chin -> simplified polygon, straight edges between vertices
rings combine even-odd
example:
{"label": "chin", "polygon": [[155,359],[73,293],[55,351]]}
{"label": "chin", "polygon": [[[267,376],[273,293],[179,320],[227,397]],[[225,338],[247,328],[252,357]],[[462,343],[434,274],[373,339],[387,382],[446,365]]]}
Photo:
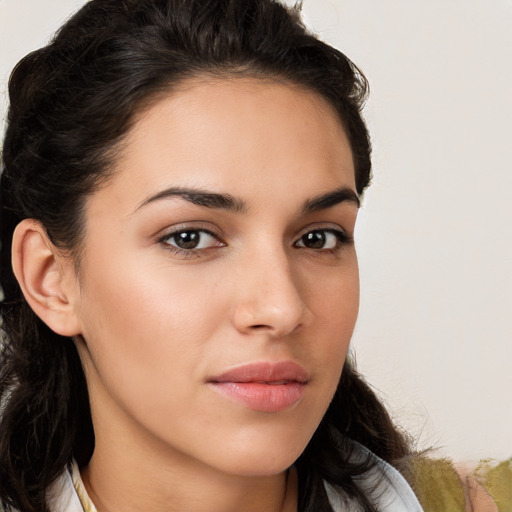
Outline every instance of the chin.
{"label": "chin", "polygon": [[252,477],[263,477],[276,475],[285,471],[292,466],[304,450],[309,439],[304,440],[302,439],[294,441],[290,439],[290,434],[287,440],[281,438],[277,439],[273,438],[270,442],[264,443],[259,440],[251,443],[248,439],[247,443],[241,446],[233,446],[227,447],[221,459],[217,460],[217,466],[222,465],[221,470],[227,473],[241,476]]}
{"label": "chin", "polygon": [[229,467],[221,468],[227,473],[243,477],[256,478],[261,478],[274,476],[282,473],[288,470],[295,462],[298,457],[293,457],[275,458],[267,456],[248,459],[230,464]]}

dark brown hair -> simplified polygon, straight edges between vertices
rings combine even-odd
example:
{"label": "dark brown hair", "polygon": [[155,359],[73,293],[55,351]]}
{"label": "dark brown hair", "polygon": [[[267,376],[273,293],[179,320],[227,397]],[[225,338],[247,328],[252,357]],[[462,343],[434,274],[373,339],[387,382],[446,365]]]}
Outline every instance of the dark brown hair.
{"label": "dark brown hair", "polygon": [[[368,88],[365,78],[347,57],[310,34],[301,23],[297,9],[288,9],[274,0],[91,0],[60,29],[50,44],[26,56],[14,69],[9,83],[10,105],[2,156],[1,197],[1,281],[4,295],[1,305],[4,340],[0,357],[0,499],[8,506],[28,512],[48,512],[44,492],[73,458],[85,466],[94,450],[94,437],[85,378],[73,341],[52,332],[29,308],[11,271],[10,254],[13,229],[24,218],[40,220],[53,243],[79,257],[85,199],[108,177],[121,142],[141,110],[162,93],[197,75],[247,76],[284,81],[321,95],[337,112],[347,134],[354,157],[357,193],[362,194],[370,181],[370,143],[361,112]],[[331,510],[323,484],[324,479],[353,496],[369,511],[373,509],[356,479],[369,468],[370,460],[353,462],[349,440],[356,440],[391,464],[409,452],[403,436],[396,430],[383,406],[350,364],[346,363],[338,390],[322,422],[296,465],[300,481],[299,504],[300,511]]]}

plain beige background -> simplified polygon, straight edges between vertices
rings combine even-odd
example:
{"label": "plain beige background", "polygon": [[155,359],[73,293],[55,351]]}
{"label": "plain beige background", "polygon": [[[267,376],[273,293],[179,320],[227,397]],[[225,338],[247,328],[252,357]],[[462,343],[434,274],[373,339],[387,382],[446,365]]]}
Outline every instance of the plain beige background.
{"label": "plain beige background", "polygon": [[[368,192],[358,223],[357,244],[360,258],[362,290],[361,311],[353,342],[359,368],[391,407],[397,421],[419,437],[420,446],[438,446],[441,453],[462,461],[489,457],[503,458],[512,456],[512,116],[512,0],[304,0],[304,14],[309,26],[359,64],[371,83],[371,97],[365,111],[374,144],[374,184]],[[6,79],[11,68],[27,52],[45,42],[51,33],[83,0],[0,0],[0,116],[4,119]]]}

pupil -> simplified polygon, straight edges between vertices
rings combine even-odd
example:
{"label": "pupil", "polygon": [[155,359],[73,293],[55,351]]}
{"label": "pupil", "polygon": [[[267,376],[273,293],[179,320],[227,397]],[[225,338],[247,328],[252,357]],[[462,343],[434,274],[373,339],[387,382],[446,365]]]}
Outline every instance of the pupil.
{"label": "pupil", "polygon": [[314,249],[322,248],[325,244],[325,234],[320,231],[314,231],[306,234],[303,238],[303,242],[306,247],[311,248],[316,248]]}
{"label": "pupil", "polygon": [[178,246],[183,249],[191,249],[196,248],[198,244],[200,239],[200,235],[196,232],[191,231],[189,232],[183,232],[175,235],[175,241]]}

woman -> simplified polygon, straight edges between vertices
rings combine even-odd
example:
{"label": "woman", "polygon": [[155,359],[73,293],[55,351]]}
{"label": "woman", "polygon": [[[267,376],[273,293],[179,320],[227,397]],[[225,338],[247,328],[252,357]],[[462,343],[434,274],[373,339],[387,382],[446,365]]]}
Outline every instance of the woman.
{"label": "woman", "polygon": [[2,314],[5,339],[1,362],[0,493],[5,510],[140,510],[221,511],[422,510],[410,488],[395,469],[410,453],[405,437],[396,430],[382,405],[345,358],[358,310],[358,275],[353,233],[360,199],[370,180],[370,143],[360,112],[367,90],[365,78],[344,55],[313,37],[304,28],[296,12],[270,0],[92,0],[63,26],[51,44],[23,58],[11,76],[8,126],[3,147],[2,200]]}

